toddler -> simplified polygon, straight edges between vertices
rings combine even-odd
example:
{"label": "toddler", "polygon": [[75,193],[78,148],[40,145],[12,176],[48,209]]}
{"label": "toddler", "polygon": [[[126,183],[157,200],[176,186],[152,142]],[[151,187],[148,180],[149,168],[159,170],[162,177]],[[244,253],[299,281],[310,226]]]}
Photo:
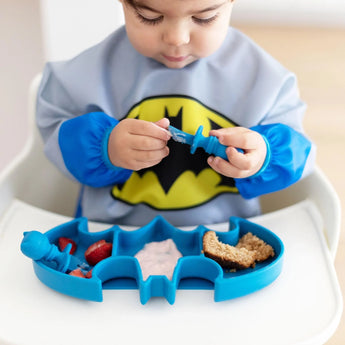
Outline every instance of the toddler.
{"label": "toddler", "polygon": [[[233,0],[121,0],[126,24],[99,43],[69,61],[49,63],[45,67],[37,101],[37,123],[45,143],[46,156],[64,173],[81,184],[77,215],[87,217],[91,220],[119,224],[142,226],[159,214],[176,226],[227,222],[230,216],[250,217],[260,213],[259,196],[287,187],[310,172],[314,163],[314,147],[303,133],[302,121],[306,105],[300,100],[295,76],[243,34],[229,26]],[[205,136],[214,135],[226,146],[227,160],[208,155],[200,148],[192,156],[189,145],[174,142],[168,130],[169,124],[193,135],[202,124]]]}

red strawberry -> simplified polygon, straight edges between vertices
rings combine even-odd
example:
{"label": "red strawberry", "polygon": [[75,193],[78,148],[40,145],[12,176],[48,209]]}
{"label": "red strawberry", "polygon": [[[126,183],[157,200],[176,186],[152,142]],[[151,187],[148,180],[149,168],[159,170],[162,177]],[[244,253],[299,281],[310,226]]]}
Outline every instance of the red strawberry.
{"label": "red strawberry", "polygon": [[81,270],[82,269],[78,268],[74,270],[69,273],[69,275],[78,277],[83,278],[85,278],[85,276]]}
{"label": "red strawberry", "polygon": [[77,247],[75,242],[71,239],[66,237],[61,237],[58,239],[58,243],[60,251],[63,251],[67,245],[67,244],[71,243],[72,245],[72,247],[69,254],[71,254],[72,255],[75,251]]}
{"label": "red strawberry", "polygon": [[111,256],[112,248],[112,244],[105,241],[105,240],[101,240],[97,242],[89,246],[89,247],[85,252],[85,257],[88,263],[93,266],[95,265],[102,260],[110,256]]}
{"label": "red strawberry", "polygon": [[85,278],[92,278],[92,269],[86,273]]}

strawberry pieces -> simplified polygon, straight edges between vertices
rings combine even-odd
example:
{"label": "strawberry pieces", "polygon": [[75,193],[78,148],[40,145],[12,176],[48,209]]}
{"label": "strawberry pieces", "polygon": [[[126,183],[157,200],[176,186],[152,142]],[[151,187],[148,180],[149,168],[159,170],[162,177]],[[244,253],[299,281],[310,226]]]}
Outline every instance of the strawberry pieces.
{"label": "strawberry pieces", "polygon": [[65,248],[69,243],[72,244],[72,247],[69,254],[73,255],[77,247],[76,243],[71,239],[66,237],[61,237],[58,239],[58,243],[60,251],[63,251]]}
{"label": "strawberry pieces", "polygon": [[69,273],[68,274],[72,276],[83,278],[92,278],[92,270],[88,271],[85,275],[83,272],[80,268],[76,268],[78,269],[75,269]]}
{"label": "strawberry pieces", "polygon": [[85,275],[83,273],[80,268],[78,268],[74,270],[69,273],[69,275],[82,278],[85,278]]}
{"label": "strawberry pieces", "polygon": [[91,245],[85,252],[85,257],[88,263],[93,266],[95,265],[102,260],[107,258],[107,257],[111,256],[112,248],[112,243],[106,242],[105,240],[101,240]]}
{"label": "strawberry pieces", "polygon": [[92,269],[85,274],[85,278],[92,278]]}

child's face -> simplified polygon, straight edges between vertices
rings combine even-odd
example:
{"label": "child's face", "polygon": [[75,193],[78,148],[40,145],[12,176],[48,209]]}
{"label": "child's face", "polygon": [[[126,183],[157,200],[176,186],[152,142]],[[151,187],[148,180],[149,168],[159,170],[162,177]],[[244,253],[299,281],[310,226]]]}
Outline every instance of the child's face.
{"label": "child's face", "polygon": [[232,0],[119,0],[122,2],[125,16],[126,28],[129,39],[136,50],[143,55],[152,58],[170,68],[182,68],[200,58],[208,56],[217,50],[221,45],[227,33],[232,7]]}

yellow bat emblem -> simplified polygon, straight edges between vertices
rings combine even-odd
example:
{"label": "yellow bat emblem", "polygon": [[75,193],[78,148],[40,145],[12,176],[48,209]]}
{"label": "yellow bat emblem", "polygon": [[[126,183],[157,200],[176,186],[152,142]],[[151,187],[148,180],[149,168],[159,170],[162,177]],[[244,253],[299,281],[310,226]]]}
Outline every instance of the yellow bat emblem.
{"label": "yellow bat emblem", "polygon": [[[222,193],[238,193],[233,179],[222,176],[209,167],[207,160],[208,154],[199,148],[194,155],[190,154],[190,146],[170,140],[168,144],[170,151],[169,156],[162,160],[158,165],[132,173],[131,177],[123,184],[112,187],[112,197],[132,205],[144,203],[157,210],[169,210],[184,209],[198,206],[207,202]],[[236,126],[229,119],[204,105],[195,99],[183,96],[161,96],[145,99],[131,109],[125,118],[135,118],[148,121],[155,122],[164,117],[169,118],[171,125],[193,135],[199,126],[203,125],[204,130],[203,135],[207,136],[211,129]]]}

